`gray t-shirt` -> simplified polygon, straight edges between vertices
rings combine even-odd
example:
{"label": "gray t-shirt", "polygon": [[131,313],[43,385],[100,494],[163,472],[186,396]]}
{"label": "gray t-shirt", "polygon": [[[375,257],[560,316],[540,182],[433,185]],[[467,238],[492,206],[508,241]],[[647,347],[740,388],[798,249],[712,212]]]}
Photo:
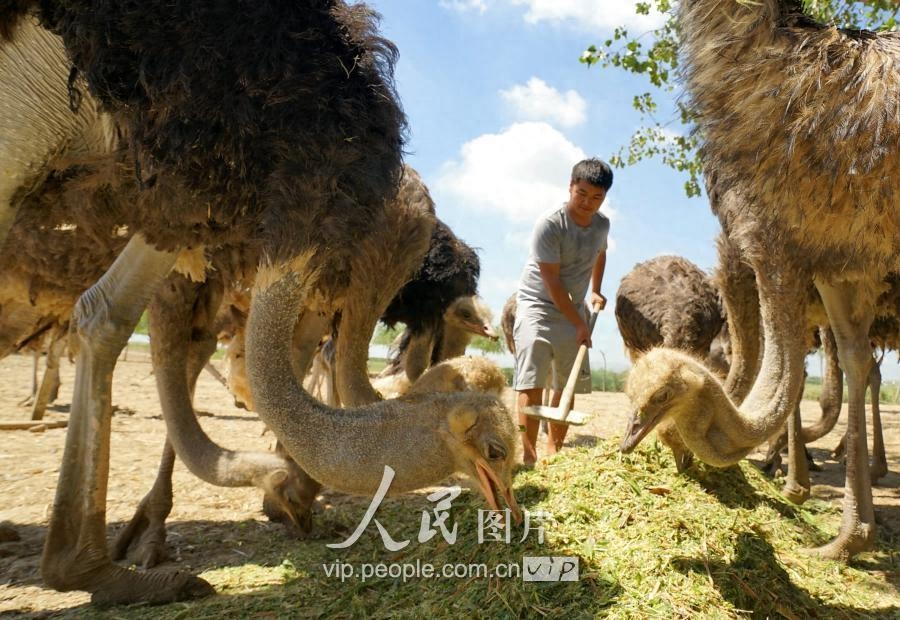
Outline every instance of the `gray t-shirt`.
{"label": "gray t-shirt", "polygon": [[607,241],[610,225],[609,218],[597,212],[588,227],[581,227],[570,217],[564,205],[541,215],[533,231],[529,256],[520,278],[517,300],[520,307],[528,306],[539,310],[545,317],[556,320],[565,319],[557,309],[544,285],[538,263],[552,263],[560,265],[560,280],[577,306],[584,301],[590,284],[592,269],[600,252],[607,249]]}

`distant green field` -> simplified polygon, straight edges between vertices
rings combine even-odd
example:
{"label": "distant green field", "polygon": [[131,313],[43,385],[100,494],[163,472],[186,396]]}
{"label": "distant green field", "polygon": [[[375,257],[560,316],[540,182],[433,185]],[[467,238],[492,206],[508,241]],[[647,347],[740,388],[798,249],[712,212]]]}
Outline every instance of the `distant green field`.
{"label": "distant green field", "polygon": [[[898,395],[900,395],[900,387],[897,382],[882,382],[879,402],[885,404],[896,404],[898,401]],[[803,397],[806,400],[818,400],[822,391],[821,381],[817,376],[809,379],[805,385]],[[848,393],[846,384],[845,382],[843,392],[843,402],[847,403]],[[866,398],[867,403],[871,403],[871,393],[867,391]]]}

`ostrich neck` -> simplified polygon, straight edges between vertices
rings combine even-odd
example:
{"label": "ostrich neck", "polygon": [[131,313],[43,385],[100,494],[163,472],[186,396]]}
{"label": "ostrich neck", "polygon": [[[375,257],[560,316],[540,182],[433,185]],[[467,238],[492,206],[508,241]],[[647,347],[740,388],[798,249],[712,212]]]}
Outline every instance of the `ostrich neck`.
{"label": "ostrich neck", "polygon": [[830,327],[822,327],[820,331],[822,346],[821,350],[825,361],[822,380],[822,389],[819,400],[822,415],[818,421],[809,427],[804,427],[801,431],[801,440],[805,443],[810,443],[823,437],[833,430],[842,409],[843,391],[843,375],[837,355],[837,347],[833,333]]}
{"label": "ostrich neck", "polygon": [[682,405],[675,422],[686,444],[703,461],[716,466],[725,466],[735,463],[779,430],[799,401],[803,380],[805,306],[804,288],[798,284],[804,280],[799,272],[785,268],[782,273],[773,276],[771,271],[757,271],[760,289],[760,310],[765,337],[762,365],[750,392],[739,409],[735,407],[711,373],[702,369],[703,384],[695,399]]}
{"label": "ostrich neck", "polygon": [[753,439],[763,441],[780,427],[799,401],[804,377],[803,364],[806,350],[805,335],[807,301],[805,292],[810,278],[804,278],[800,271],[792,268],[790,262],[785,256],[782,260],[774,259],[772,264],[764,264],[757,270],[760,304],[760,314],[764,336],[762,365],[753,386],[740,410],[753,418]]}
{"label": "ostrich neck", "polygon": [[758,372],[760,361],[760,328],[759,301],[754,277],[747,266],[739,263],[736,271],[733,265],[728,265],[730,272],[720,279],[720,289],[726,312],[731,352],[729,372],[725,382],[725,390],[735,403],[741,403],[747,395]]}
{"label": "ostrich neck", "polygon": [[271,429],[298,464],[318,482],[344,492],[363,495],[373,495],[380,484],[385,466],[393,467],[396,474],[390,492],[401,492],[436,483],[454,472],[455,464],[444,438],[442,427],[448,410],[459,395],[428,395],[428,401],[385,401],[353,409],[330,409],[312,398],[301,386],[290,369],[292,352],[290,335],[305,297],[304,283],[298,273],[277,268],[261,270],[248,318],[246,351],[248,376],[259,416]]}
{"label": "ostrich neck", "polygon": [[445,323],[444,329],[437,357],[435,363],[448,359],[464,355],[467,347],[473,337],[472,333],[457,326]]}

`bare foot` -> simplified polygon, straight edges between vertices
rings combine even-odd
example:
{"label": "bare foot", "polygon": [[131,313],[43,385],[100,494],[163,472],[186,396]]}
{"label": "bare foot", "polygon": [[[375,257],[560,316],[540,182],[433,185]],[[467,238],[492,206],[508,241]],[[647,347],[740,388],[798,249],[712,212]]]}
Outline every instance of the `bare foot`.
{"label": "bare foot", "polygon": [[537,453],[535,444],[529,441],[527,436],[523,431],[522,435],[523,455],[523,463],[527,466],[533,466],[537,459]]}

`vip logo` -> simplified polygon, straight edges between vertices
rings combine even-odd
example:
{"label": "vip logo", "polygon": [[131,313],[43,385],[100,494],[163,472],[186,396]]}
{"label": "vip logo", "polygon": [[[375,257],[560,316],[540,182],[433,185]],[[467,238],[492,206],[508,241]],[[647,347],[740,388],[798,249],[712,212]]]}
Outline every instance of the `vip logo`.
{"label": "vip logo", "polygon": [[523,556],[522,575],[524,582],[532,582],[578,581],[579,577],[579,558],[566,556]]}

